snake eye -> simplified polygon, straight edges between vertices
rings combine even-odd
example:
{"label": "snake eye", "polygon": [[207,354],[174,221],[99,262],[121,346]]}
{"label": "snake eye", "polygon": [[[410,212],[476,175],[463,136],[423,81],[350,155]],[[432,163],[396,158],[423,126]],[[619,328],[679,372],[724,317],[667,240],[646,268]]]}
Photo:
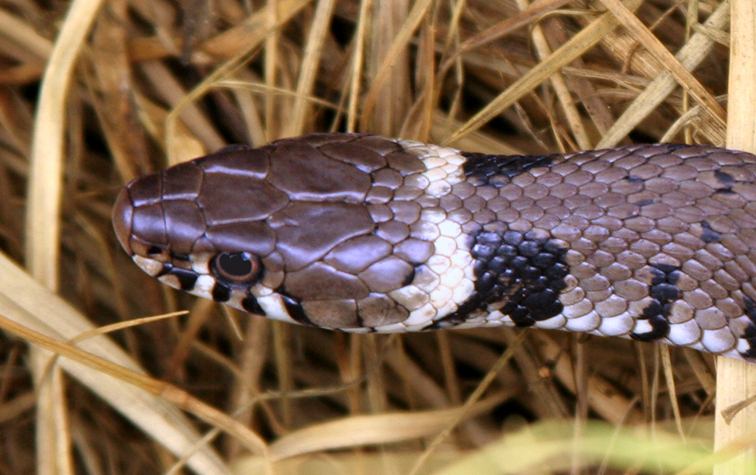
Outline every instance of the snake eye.
{"label": "snake eye", "polygon": [[211,268],[215,277],[227,284],[237,285],[248,284],[259,278],[262,268],[258,257],[248,252],[225,252],[217,255],[212,261]]}

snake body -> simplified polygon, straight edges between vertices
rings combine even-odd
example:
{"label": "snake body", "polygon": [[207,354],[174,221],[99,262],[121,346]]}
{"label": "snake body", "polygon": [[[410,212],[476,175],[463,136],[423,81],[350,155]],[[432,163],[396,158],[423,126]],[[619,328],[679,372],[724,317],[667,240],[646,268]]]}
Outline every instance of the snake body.
{"label": "snake body", "polygon": [[469,153],[446,147],[368,134],[324,133],[279,140],[258,148],[237,146],[136,179],[123,188],[113,210],[114,227],[121,244],[141,268],[166,284],[250,313],[284,321],[352,332],[402,332],[457,327],[515,326],[565,330],[670,344],[756,362],[756,155],[709,146],[664,144],[627,146],[548,156],[515,156]]}

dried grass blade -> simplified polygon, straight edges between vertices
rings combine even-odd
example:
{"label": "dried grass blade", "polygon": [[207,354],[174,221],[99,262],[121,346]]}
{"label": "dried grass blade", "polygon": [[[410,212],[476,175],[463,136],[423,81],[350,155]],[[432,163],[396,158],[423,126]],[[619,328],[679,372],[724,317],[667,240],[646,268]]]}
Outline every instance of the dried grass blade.
{"label": "dried grass blade", "polygon": [[38,62],[45,62],[52,52],[52,45],[50,41],[39,34],[27,23],[20,20],[16,17],[0,9],[0,35],[5,36],[18,45],[22,54],[33,54]]}
{"label": "dried grass blade", "polygon": [[661,63],[662,69],[668,69],[686,91],[692,95],[704,108],[707,114],[721,125],[725,127],[725,111],[708,91],[680,62],[640,20],[637,16],[618,0],[601,0],[604,5],[617,17],[624,27],[628,29],[644,47],[650,51],[655,59]]}
{"label": "dried grass blade", "polygon": [[271,26],[277,28],[287,22],[304,7],[309,4],[312,0],[282,0],[270,4],[262,8],[243,22],[229,29],[206,41],[200,46],[201,50],[215,56],[229,58],[238,54],[243,50],[249,50],[251,45],[256,45],[262,42],[271,32],[267,17],[273,8],[277,18],[277,23]]}
{"label": "dried grass blade", "polygon": [[[149,395],[136,387],[114,379],[92,368],[67,359],[60,359],[59,364],[67,373],[77,379],[139,427],[175,454],[181,456],[195,444],[199,437],[194,428],[183,414],[163,399]],[[61,341],[70,340],[95,328],[83,316],[67,303],[32,278],[4,255],[0,253],[0,314],[12,321],[14,325],[43,334],[50,338]],[[98,336],[84,341],[77,346],[92,354],[105,358],[136,374],[143,370],[119,347],[105,336]],[[210,475],[225,473],[222,461],[209,449],[205,447],[190,459],[189,465],[199,473]]]}
{"label": "dried grass blade", "polygon": [[464,53],[472,50],[504,36],[517,29],[537,22],[540,17],[566,4],[570,0],[537,0],[531,4],[514,16],[494,25],[482,32],[466,40],[441,63],[439,76],[443,76],[452,65],[457,58]]}
{"label": "dried grass blade", "polygon": [[[32,140],[28,186],[25,253],[27,265],[34,277],[48,289],[56,290],[60,249],[60,214],[63,174],[66,103],[76,61],[80,50],[103,0],[76,0],[72,4],[50,56],[43,78]],[[72,473],[73,463],[69,449],[68,428],[64,416],[66,412],[62,379],[57,374],[48,380],[41,392],[36,416],[37,440],[43,442],[37,445],[37,472],[42,473]],[[32,371],[38,376],[45,370],[36,364],[44,359],[44,355],[38,354],[38,349],[32,348]]]}
{"label": "dried grass blade", "polygon": [[192,397],[184,391],[176,387],[145,375],[120,366],[105,359],[61,341],[49,337],[20,325],[12,320],[0,315],[0,325],[3,329],[20,337],[29,342],[95,371],[100,375],[106,375],[150,393],[154,396],[158,396],[192,413],[199,418],[224,430],[240,439],[254,454],[265,454],[267,450],[265,442],[251,431],[224,413]]}
{"label": "dried grass blade", "polygon": [[368,125],[377,102],[378,97],[388,78],[394,64],[402,50],[409,44],[412,35],[419,26],[423,18],[433,3],[431,0],[420,0],[414,4],[410,12],[406,21],[399,32],[386,55],[380,68],[374,79],[370,90],[363,102],[363,107],[360,124],[363,128]]}
{"label": "dried grass blade", "polygon": [[[670,71],[662,71],[633,101],[599,142],[597,148],[611,147],[617,145],[619,141],[656,109],[674,89],[678,85]],[[689,40],[680,50],[676,56],[682,65],[689,70],[695,69],[711,50],[715,43],[710,36],[697,32]],[[729,0],[725,0],[709,17],[704,24],[707,27],[719,30],[727,25],[729,18],[730,5]],[[716,137],[712,137],[714,144],[719,145],[724,144],[724,130],[722,126],[712,130],[723,131],[719,141]]]}
{"label": "dried grass blade", "polygon": [[297,94],[289,126],[285,128],[284,137],[299,135],[303,133],[305,124],[309,117],[308,111],[310,103],[309,99],[315,83],[316,75],[320,62],[324,42],[329,31],[332,16],[335,3],[334,0],[325,0],[318,3],[310,26],[311,30],[303,54],[303,61],[297,87]]}
{"label": "dried grass blade", "polygon": [[57,286],[57,270],[59,250],[59,214],[61,194],[65,129],[65,107],[74,67],[84,40],[101,5],[102,0],[77,0],[72,4],[50,58],[42,83],[33,138],[28,191],[26,259],[29,268],[38,280],[53,290]]}
{"label": "dried grass blade", "polygon": [[[516,102],[524,95],[531,91],[543,82],[555,71],[574,60],[596,44],[606,35],[620,24],[611,14],[604,14],[577,34],[566,43],[555,51],[547,58],[535,66],[527,74],[516,81],[505,91],[493,100],[453,134],[445,140],[445,144],[451,143],[476,130]],[[628,0],[628,8],[633,10],[639,6],[643,0]]]}
{"label": "dried grass blade", "polygon": [[472,417],[491,409],[501,402],[500,398],[494,397],[475,404],[470,407],[462,407],[432,411],[353,416],[324,423],[298,430],[282,437],[270,445],[270,455],[273,461],[306,453],[375,444],[389,443],[418,438],[436,434],[451,424],[458,422],[461,416]]}

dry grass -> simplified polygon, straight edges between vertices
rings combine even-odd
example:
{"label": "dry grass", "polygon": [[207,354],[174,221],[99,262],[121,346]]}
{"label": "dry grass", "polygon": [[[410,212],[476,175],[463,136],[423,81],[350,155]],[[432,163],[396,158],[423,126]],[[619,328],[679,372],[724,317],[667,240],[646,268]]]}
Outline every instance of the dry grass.
{"label": "dry grass", "polygon": [[[608,473],[701,473],[711,466],[714,378],[712,357],[624,341],[504,329],[393,336],[355,336],[290,326],[237,314],[168,290],[141,273],[117,245],[108,217],[118,188],[135,176],[239,142],[256,143],[312,131],[362,130],[495,153],[566,151],[628,142],[687,141],[725,145],[730,6],[717,0],[605,0],[333,1],[280,0],[275,2],[125,0],[60,2],[0,1],[0,246],[0,329],[0,465],[2,473],[165,473],[188,466],[196,473],[532,473]],[[128,328],[94,328],[184,308],[190,314],[136,322]],[[747,438],[722,457],[753,441]],[[25,263],[30,277],[12,262]]]}

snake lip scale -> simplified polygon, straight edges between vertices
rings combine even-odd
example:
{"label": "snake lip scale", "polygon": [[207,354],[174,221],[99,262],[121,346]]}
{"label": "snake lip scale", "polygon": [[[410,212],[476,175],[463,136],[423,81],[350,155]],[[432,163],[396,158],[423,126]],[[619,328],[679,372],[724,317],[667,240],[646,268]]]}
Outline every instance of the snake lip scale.
{"label": "snake lip scale", "polygon": [[278,320],[352,332],[403,332],[457,327],[528,326],[622,337],[674,345],[756,362],[756,155],[711,146],[667,144],[631,145],[559,155],[515,156],[469,153],[446,147],[364,133],[318,133],[272,142],[261,147],[236,146],[132,180],[119,194],[112,215],[119,242],[143,270],[169,285],[250,313]]}

